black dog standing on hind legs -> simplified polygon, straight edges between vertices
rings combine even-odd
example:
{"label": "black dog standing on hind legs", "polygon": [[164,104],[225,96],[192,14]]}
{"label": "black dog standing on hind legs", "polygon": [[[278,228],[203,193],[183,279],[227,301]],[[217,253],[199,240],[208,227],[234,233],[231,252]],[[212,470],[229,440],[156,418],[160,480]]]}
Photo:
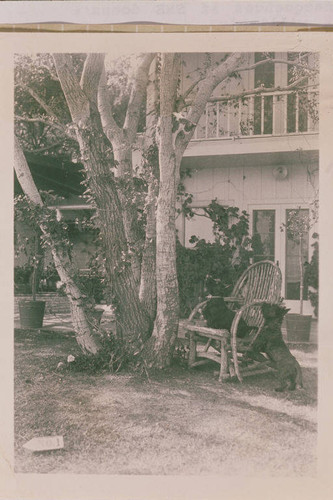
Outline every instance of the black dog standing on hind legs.
{"label": "black dog standing on hind legs", "polygon": [[303,387],[301,367],[295,358],[290,352],[282,337],[281,327],[284,315],[290,310],[282,306],[275,304],[264,304],[260,307],[265,321],[262,330],[253,345],[253,351],[265,352],[269,358],[273,361],[277,370],[277,376],[281,385],[274,390],[281,392],[287,390],[295,390],[297,388]]}

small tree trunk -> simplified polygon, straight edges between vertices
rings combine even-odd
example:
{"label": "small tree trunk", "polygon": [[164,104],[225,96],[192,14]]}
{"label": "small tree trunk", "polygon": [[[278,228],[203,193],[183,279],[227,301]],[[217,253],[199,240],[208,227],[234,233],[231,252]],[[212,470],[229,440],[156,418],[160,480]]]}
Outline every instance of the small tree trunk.
{"label": "small tree trunk", "polygon": [[175,159],[172,154],[168,159],[169,153],[162,152],[160,159],[161,170],[164,168],[170,172],[160,183],[160,189],[157,208],[157,220],[156,227],[157,231],[156,246],[156,274],[157,296],[157,313],[154,326],[153,337],[152,355],[150,361],[150,365],[161,368],[170,364],[178,329],[179,308],[178,291],[178,285],[176,267],[175,207],[175,178],[173,174],[175,167]]}
{"label": "small tree trunk", "polygon": [[156,213],[157,199],[159,187],[158,176],[158,149],[156,143],[156,133],[158,122],[158,105],[159,101],[158,88],[158,72],[157,65],[155,60],[151,67],[147,89],[146,120],[146,130],[144,147],[147,165],[144,167],[147,172],[148,184],[148,191],[145,204],[146,220],[146,230],[144,247],[142,257],[140,290],[139,294],[140,300],[145,306],[152,320],[154,320],[156,315],[157,294],[156,289]]}
{"label": "small tree trunk", "polygon": [[89,311],[86,307],[86,298],[82,293],[79,288],[71,277],[72,271],[69,259],[65,252],[57,251],[55,244],[51,248],[52,254],[56,269],[62,282],[65,286],[66,294],[69,300],[72,320],[77,342],[83,352],[87,354],[96,354],[101,348],[101,344],[96,334],[97,332],[96,324],[93,320]]}
{"label": "small tree trunk", "polygon": [[[55,265],[62,282],[65,284],[66,292],[70,302],[73,324],[78,344],[85,353],[96,354],[99,350],[101,346],[88,319],[88,315],[84,306],[84,297],[80,290],[71,277],[73,273],[70,260],[66,251],[59,248],[63,242],[58,242],[53,239],[52,235],[48,229],[47,224],[44,222],[39,224],[42,234],[49,234],[51,235],[48,239]],[[30,170],[20,146],[17,138],[15,136],[14,166],[17,176],[23,191],[30,201],[43,207],[43,203],[30,172]]]}
{"label": "small tree trunk", "polygon": [[156,178],[151,173],[148,186],[148,192],[146,202],[146,217],[147,219],[145,241],[142,259],[141,270],[141,277],[139,297],[141,302],[143,303],[151,319],[154,320],[156,315],[156,208],[158,189],[158,183]]}
{"label": "small tree trunk", "polygon": [[177,169],[172,130],[173,122],[173,115],[180,64],[179,56],[174,54],[162,54],[162,62],[160,92],[160,126],[159,159],[160,175],[159,194],[157,202],[156,227],[156,275],[157,297],[157,311],[152,338],[144,353],[149,366],[161,368],[170,364],[178,329],[179,307],[177,274],[176,267],[176,237],[175,224],[176,202],[176,175]]}

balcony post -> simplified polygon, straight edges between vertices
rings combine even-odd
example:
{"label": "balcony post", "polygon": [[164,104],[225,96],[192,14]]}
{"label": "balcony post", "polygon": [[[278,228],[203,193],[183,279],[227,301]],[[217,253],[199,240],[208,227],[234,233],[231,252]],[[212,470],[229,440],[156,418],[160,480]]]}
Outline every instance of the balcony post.
{"label": "balcony post", "polygon": [[261,98],[261,135],[264,135],[264,95],[262,95]]}
{"label": "balcony post", "polygon": [[219,135],[220,117],[220,106],[218,100],[215,104],[216,106],[216,136],[218,139]]}

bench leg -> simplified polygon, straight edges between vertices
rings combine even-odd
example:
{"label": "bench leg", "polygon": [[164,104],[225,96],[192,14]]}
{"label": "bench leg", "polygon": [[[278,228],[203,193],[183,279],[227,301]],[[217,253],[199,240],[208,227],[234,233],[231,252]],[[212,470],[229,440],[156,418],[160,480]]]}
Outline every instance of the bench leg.
{"label": "bench leg", "polygon": [[221,362],[220,367],[219,382],[223,382],[223,379],[229,378],[228,367],[227,344],[226,340],[222,339],[221,342]]}
{"label": "bench leg", "polygon": [[195,336],[194,332],[190,332],[189,339],[189,349],[188,366],[190,367],[195,363],[196,359],[196,349],[197,343],[194,337]]}

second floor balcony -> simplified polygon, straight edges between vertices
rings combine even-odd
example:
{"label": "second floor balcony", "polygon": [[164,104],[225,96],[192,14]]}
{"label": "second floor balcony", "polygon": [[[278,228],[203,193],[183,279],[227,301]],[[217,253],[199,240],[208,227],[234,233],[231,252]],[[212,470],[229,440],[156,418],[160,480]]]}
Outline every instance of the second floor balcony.
{"label": "second floor balcony", "polygon": [[314,134],[318,134],[318,90],[314,88],[295,91],[278,91],[274,92],[264,91],[260,94],[250,92],[240,98],[232,97],[213,97],[206,106],[206,110],[202,116],[196,129],[192,141],[219,140],[234,138],[266,137]]}

